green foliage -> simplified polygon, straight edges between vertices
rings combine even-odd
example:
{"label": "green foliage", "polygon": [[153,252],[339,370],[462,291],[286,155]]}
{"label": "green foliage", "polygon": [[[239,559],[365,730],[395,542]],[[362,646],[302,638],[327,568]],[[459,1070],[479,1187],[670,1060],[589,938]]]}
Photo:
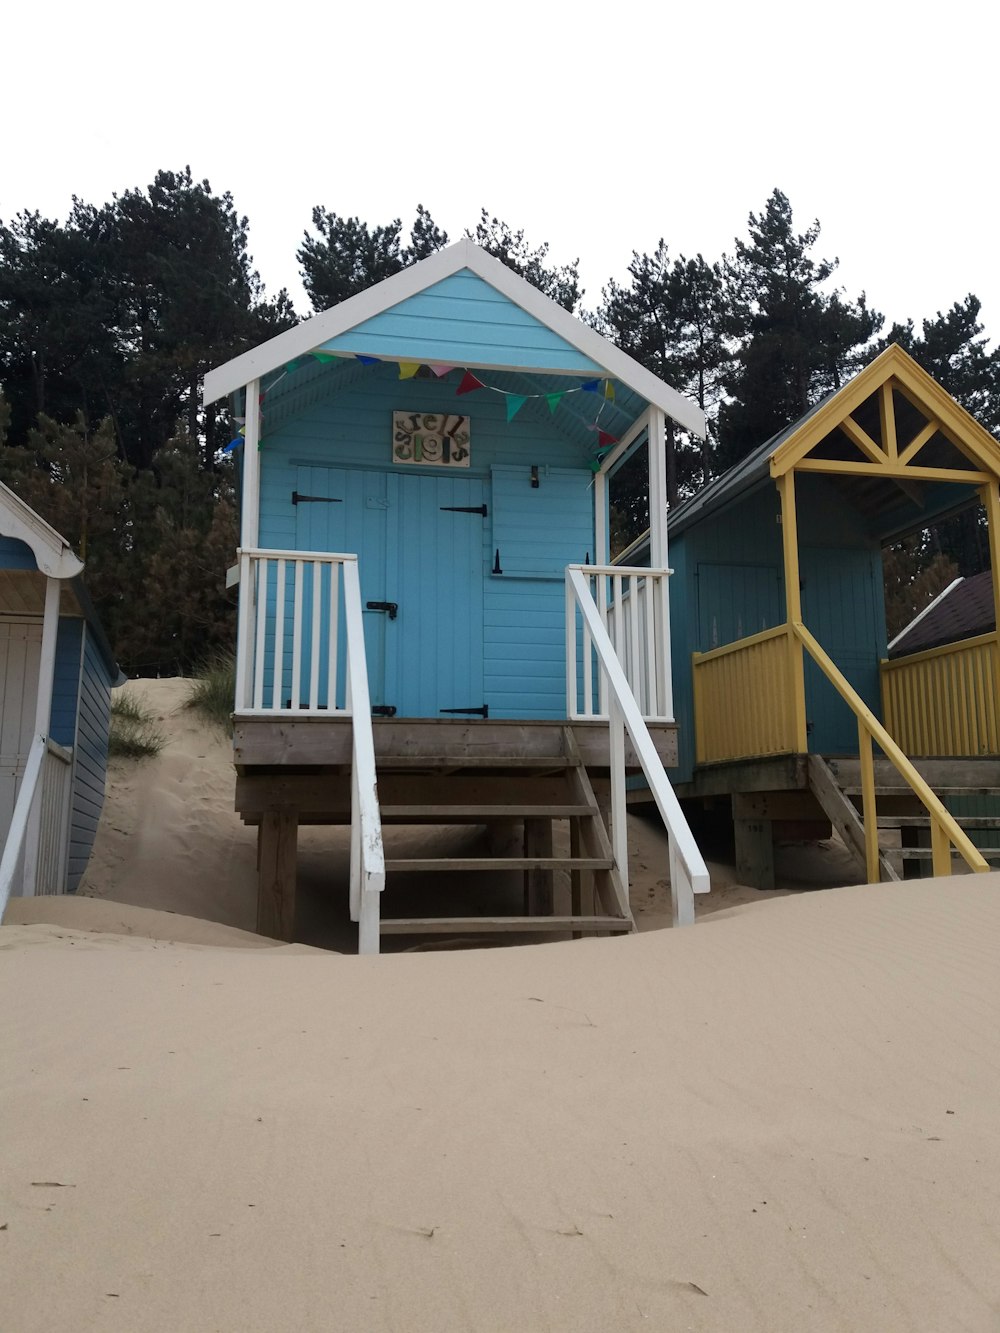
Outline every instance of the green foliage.
{"label": "green foliage", "polygon": [[233,652],[216,651],[201,663],[191,684],[187,706],[196,710],[222,729],[229,736],[233,735],[232,714],[234,709],[236,664]]}
{"label": "green foliage", "polygon": [[890,641],[919,613],[959,576],[959,568],[942,550],[928,550],[928,534],[916,534],[883,549],[883,566],[887,636]]}
{"label": "green foliage", "polygon": [[826,294],[822,287],[836,270],[838,260],[814,259],[811,253],[821,233],[818,221],[796,235],[790,201],[776,188],[760,215],[749,214],[749,241],[736,240],[734,257],[724,262],[728,306],[727,333],[735,347],[723,384],[728,395],[719,412],[720,465],[726,469],[803,414],[819,397],[836,388],[867,359],[866,350],[884,321],[881,315],[868,309],[864,293],[853,303],[845,301],[841,292]]}
{"label": "green foliage", "polygon": [[160,753],[166,743],[166,736],[156,727],[154,715],[135,696],[123,689],[113,697],[111,707],[109,741],[109,755],[116,757],[136,758],[153,756]]}
{"label": "green foliage", "polygon": [[446,246],[449,238],[433,221],[428,211],[418,204],[409,246],[402,246],[402,224],[399,218],[385,225],[371,228],[357,217],[345,218],[318,205],[312,211],[312,225],[317,235],[306,233],[296,256],[302,268],[303,283],[315,311],[325,310]]}
{"label": "green foliage", "polygon": [[492,216],[483,207],[475,230],[467,233],[476,243],[568,311],[575,311],[584,293],[579,284],[579,258],[561,267],[553,267],[547,261],[549,246],[546,242],[533,250],[529,245],[522,230],[514,231],[506,222]]}

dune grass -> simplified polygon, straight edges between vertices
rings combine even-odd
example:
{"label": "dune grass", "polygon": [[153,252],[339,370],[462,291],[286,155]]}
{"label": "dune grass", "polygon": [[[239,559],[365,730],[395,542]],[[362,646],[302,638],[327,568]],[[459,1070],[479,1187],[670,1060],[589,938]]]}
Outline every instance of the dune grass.
{"label": "dune grass", "polygon": [[235,655],[227,652],[217,652],[206,659],[193,678],[186,703],[218,726],[229,736],[233,734],[232,717],[235,695]]}
{"label": "dune grass", "polygon": [[132,694],[125,689],[112,699],[109,738],[109,754],[117,757],[138,758],[156,755],[162,750],[166,742],[166,736],[156,727],[154,715]]}

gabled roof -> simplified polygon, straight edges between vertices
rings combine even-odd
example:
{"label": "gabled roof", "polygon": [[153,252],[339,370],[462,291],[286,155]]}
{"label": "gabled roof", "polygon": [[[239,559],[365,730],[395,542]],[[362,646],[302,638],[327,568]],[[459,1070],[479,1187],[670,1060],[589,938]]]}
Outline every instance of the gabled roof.
{"label": "gabled roof", "polygon": [[24,542],[33,553],[39,570],[47,576],[62,579],[72,578],[80,574],[84,567],[65,539],[18,496],[4,484],[0,483],[0,534]]}
{"label": "gabled roof", "polygon": [[924,651],[995,630],[995,610],[991,571],[986,571],[977,575],[954,581],[889,644],[888,653],[893,658]]}
{"label": "gabled roof", "polygon": [[[662,409],[683,428],[703,438],[706,424],[700,409],[592,329],[468,239],[463,239],[260,345],[207,374],[202,395],[206,405],[233,392],[338,338],[344,346],[343,336],[360,325],[464,269],[471,272],[627,387]],[[556,365],[528,368],[549,373],[566,373],[565,367]],[[490,364],[495,369],[526,369],[504,361]]]}

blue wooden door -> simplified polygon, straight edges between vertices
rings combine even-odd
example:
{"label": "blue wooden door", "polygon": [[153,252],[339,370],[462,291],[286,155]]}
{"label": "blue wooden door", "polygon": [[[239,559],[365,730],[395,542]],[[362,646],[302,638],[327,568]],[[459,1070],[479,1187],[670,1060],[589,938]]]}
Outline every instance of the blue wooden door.
{"label": "blue wooden door", "polygon": [[781,624],[784,620],[783,578],[778,566],[741,564],[714,564],[700,561],[697,568],[698,626],[697,651],[706,652]]}
{"label": "blue wooden door", "polygon": [[472,716],[486,704],[483,692],[483,610],[487,520],[483,511],[488,488],[483,478],[395,473],[387,477],[388,519],[389,523],[387,597],[399,605],[396,619],[387,625],[387,702],[395,705],[399,716],[418,717]]}
{"label": "blue wooden door", "polygon": [[[387,615],[367,608],[367,603],[386,601],[387,523],[386,473],[309,466],[298,468],[295,498],[296,550],[357,554],[370,695],[373,708],[386,705],[385,686]],[[322,595],[323,603],[316,621],[321,638],[320,680],[326,681],[325,645],[328,641],[329,619],[328,585],[324,582]],[[343,704],[345,672],[345,630],[341,597],[338,632],[338,702]],[[303,602],[305,624],[313,624],[314,617],[311,588],[308,581]],[[303,670],[302,701],[308,700],[309,682],[308,651]],[[327,703],[323,689],[321,703]]]}

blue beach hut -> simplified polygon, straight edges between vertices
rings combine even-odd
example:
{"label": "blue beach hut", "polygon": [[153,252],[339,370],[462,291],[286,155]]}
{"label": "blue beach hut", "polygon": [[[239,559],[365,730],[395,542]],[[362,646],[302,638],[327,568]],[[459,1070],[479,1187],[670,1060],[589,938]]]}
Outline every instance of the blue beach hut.
{"label": "blue beach hut", "polygon": [[0,483],[0,822],[0,917],[11,893],[24,896],[75,892],[86,868],[103,802],[106,777],[111,687],[123,682],[81,577],[83,565],[63,538],[11,490]]}
{"label": "blue beach hut", "polygon": [[[527,898],[544,906],[517,914],[518,930],[629,929],[623,805],[616,835],[585,820],[589,854],[559,860],[549,850],[553,805],[577,813],[593,796],[614,804],[627,767],[649,771],[679,856],[675,881],[707,888],[707,878],[662,773],[677,745],[671,689],[666,519],[653,517],[650,566],[633,572],[608,566],[608,473],[634,450],[646,449],[652,513],[665,514],[664,434],[668,417],[697,434],[705,429],[699,409],[467,239],[454,245],[235,359],[206,376],[205,402],[229,397],[244,425],[235,741],[238,809],[260,827],[259,929],[287,937],[294,927],[295,830],[300,821],[351,822],[356,831],[353,911],[362,921],[362,948],[377,949],[378,923],[366,931],[383,870],[362,871],[365,852],[382,842],[360,831],[405,812],[428,821],[528,822],[527,850],[499,859],[528,876]],[[381,921],[381,934],[512,929],[510,913],[487,920],[465,913],[444,919]],[[554,873],[604,876],[603,910],[585,921],[575,880],[565,912],[552,912]],[[508,797],[524,780],[574,772],[575,799],[538,801],[538,818]],[[475,777],[490,800],[452,800]]]}

